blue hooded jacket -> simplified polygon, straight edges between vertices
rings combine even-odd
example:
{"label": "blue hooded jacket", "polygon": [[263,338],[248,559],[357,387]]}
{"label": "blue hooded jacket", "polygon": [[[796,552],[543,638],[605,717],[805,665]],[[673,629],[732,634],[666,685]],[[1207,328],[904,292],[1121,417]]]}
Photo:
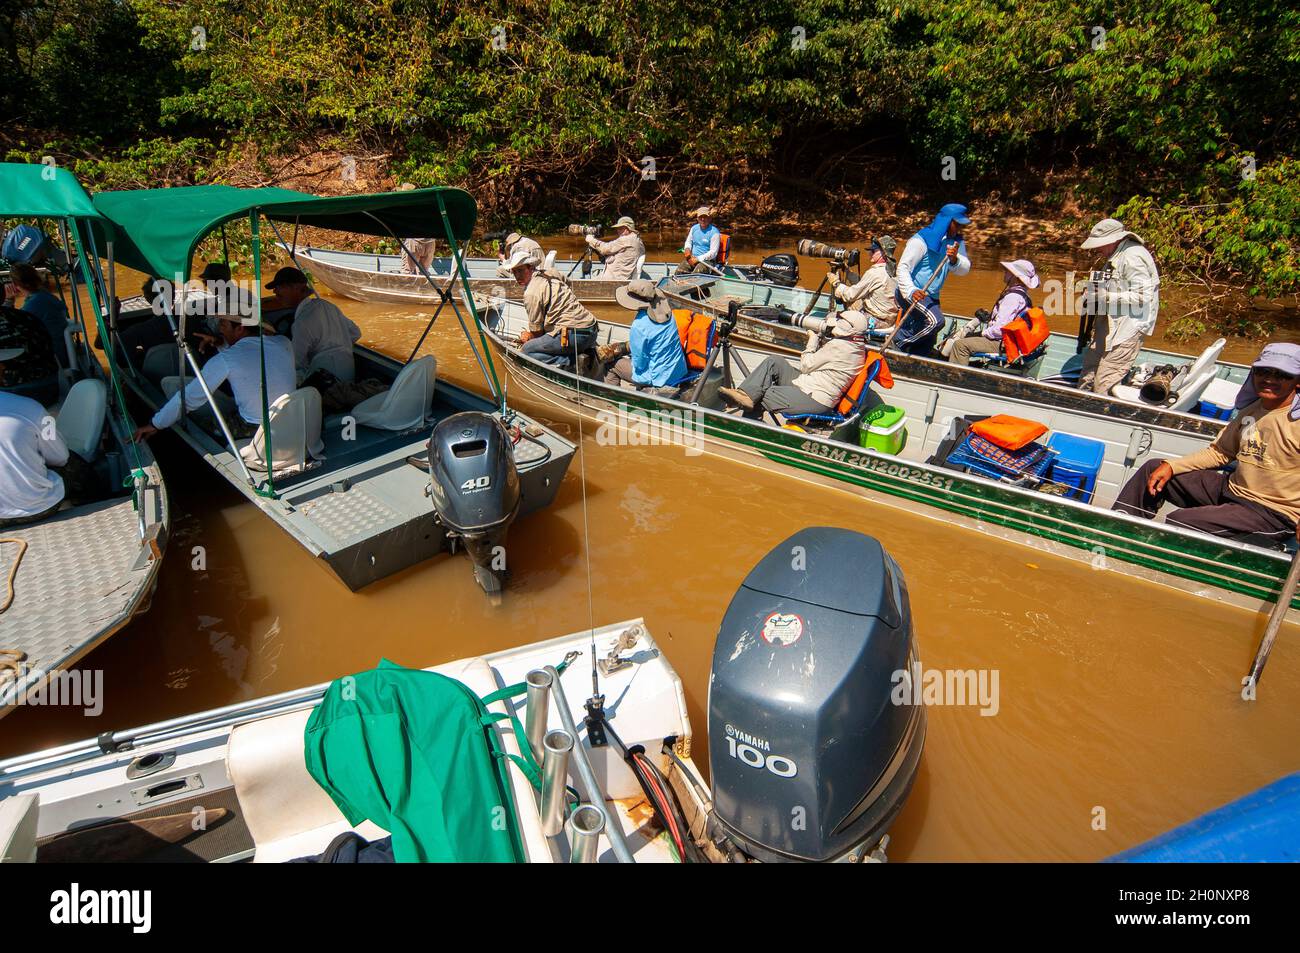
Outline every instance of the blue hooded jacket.
{"label": "blue hooded jacket", "polygon": [[[912,270],[911,278],[916,288],[923,288],[937,269],[941,268],[946,258],[945,250],[947,233],[950,223],[955,220],[962,224],[969,224],[965,205],[951,203],[942,207],[930,225],[918,231],[915,235],[923,240],[927,248],[927,253]],[[940,275],[929,287],[929,296],[937,301],[947,273]],[[959,244],[959,253],[965,254],[964,242]]]}

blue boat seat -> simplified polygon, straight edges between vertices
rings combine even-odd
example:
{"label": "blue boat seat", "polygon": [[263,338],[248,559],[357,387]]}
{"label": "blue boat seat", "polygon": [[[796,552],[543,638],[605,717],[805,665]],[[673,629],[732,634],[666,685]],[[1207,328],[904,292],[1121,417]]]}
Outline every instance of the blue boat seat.
{"label": "blue boat seat", "polygon": [[1028,370],[1045,357],[1048,349],[1048,342],[1045,341],[1031,352],[1022,355],[1014,361],[1008,361],[1004,351],[993,353],[980,353],[972,354],[970,360],[971,366],[1011,372],[1022,372]]}
{"label": "blue boat seat", "polygon": [[812,427],[819,430],[829,430],[831,439],[839,441],[856,443],[856,433],[863,413],[867,408],[869,403],[881,399],[870,389],[884,365],[884,361],[875,361],[867,374],[861,391],[848,414],[831,413],[827,414],[782,414],[784,421]]}

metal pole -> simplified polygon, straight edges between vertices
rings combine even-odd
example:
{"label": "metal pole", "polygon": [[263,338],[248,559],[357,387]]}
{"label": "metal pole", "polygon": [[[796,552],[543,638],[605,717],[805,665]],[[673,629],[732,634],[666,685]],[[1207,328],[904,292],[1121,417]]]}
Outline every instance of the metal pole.
{"label": "metal pole", "polygon": [[526,738],[535,760],[541,761],[543,754],[542,744],[548,721],[549,701],[553,679],[549,672],[541,669],[535,669],[527,674],[525,681],[527,686],[526,707]]}
{"label": "metal pole", "polygon": [[[605,797],[597,782],[584,747],[581,743],[575,743],[572,758],[580,792],[587,801],[594,804],[604,804]],[[551,674],[553,679],[552,690],[555,694],[557,707],[563,726],[577,741],[578,735],[564,692],[559,674],[553,666],[548,666],[544,669]],[[609,823],[607,833],[613,850],[620,863],[635,863],[627,844],[622,830],[618,823]]]}
{"label": "metal pole", "polygon": [[598,856],[599,839],[606,827],[607,814],[604,809],[592,804],[585,804],[578,807],[570,817],[567,826],[570,849],[570,862],[575,863],[596,863]]}
{"label": "metal pole", "polygon": [[569,758],[575,746],[575,736],[568,731],[554,730],[547,733],[543,740],[544,756],[542,774],[541,811],[541,824],[543,835],[550,837],[558,835],[564,828]]}

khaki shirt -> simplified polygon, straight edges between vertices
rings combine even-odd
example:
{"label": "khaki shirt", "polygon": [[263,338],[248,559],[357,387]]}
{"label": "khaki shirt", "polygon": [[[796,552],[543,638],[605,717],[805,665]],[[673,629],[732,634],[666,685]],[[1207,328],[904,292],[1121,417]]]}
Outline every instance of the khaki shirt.
{"label": "khaki shirt", "polygon": [[636,233],[631,233],[625,236],[621,236],[609,242],[595,241],[591,246],[604,257],[604,269],[601,277],[606,280],[626,281],[637,277],[635,272],[637,262],[645,253],[644,243]]}
{"label": "khaki shirt", "polygon": [[849,306],[861,310],[880,321],[885,320],[892,322],[896,313],[895,292],[898,283],[895,278],[889,275],[887,264],[881,261],[868,269],[855,284],[840,283],[835,288],[835,297]]}
{"label": "khaki shirt", "polygon": [[800,375],[793,380],[793,384],[816,401],[833,409],[865,363],[865,348],[860,341],[832,338],[820,344],[817,334],[810,333],[808,343],[800,359]]}
{"label": "khaki shirt", "polygon": [[1269,412],[1257,401],[1239,412],[1209,447],[1169,462],[1175,475],[1196,470],[1217,469],[1235,460],[1238,466],[1228,479],[1228,487],[1234,495],[1262,505],[1295,521],[1300,520],[1300,421],[1290,420],[1291,403]]}
{"label": "khaki shirt", "polygon": [[571,288],[561,279],[536,271],[524,289],[523,300],[528,317],[528,330],[538,334],[547,334],[561,328],[585,328],[593,326],[596,322],[594,315],[581,305]]}

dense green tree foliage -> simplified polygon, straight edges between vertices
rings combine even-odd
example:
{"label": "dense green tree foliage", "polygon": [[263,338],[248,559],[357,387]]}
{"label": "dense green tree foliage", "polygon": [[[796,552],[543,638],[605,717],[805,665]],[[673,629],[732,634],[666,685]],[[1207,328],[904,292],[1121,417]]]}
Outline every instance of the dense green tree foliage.
{"label": "dense green tree foliage", "polygon": [[[0,0],[0,118],[29,151],[60,142],[86,176],[105,182],[181,181],[210,175],[236,150],[281,157],[307,146],[378,153],[402,179],[470,184],[486,205],[513,214],[545,211],[550,197],[571,205],[583,194],[606,208],[654,193],[685,197],[738,170],[819,181],[849,157],[870,154],[974,196],[1010,169],[1080,168],[1090,202],[1139,217],[1173,259],[1196,274],[1247,280],[1274,295],[1300,289],[1295,208],[1300,201],[1300,10],[1285,0],[1131,0],[1121,6],[1092,0],[775,0],[759,4],[694,1],[600,4],[563,0],[127,0]],[[646,154],[657,159],[652,187],[634,171]]]}

